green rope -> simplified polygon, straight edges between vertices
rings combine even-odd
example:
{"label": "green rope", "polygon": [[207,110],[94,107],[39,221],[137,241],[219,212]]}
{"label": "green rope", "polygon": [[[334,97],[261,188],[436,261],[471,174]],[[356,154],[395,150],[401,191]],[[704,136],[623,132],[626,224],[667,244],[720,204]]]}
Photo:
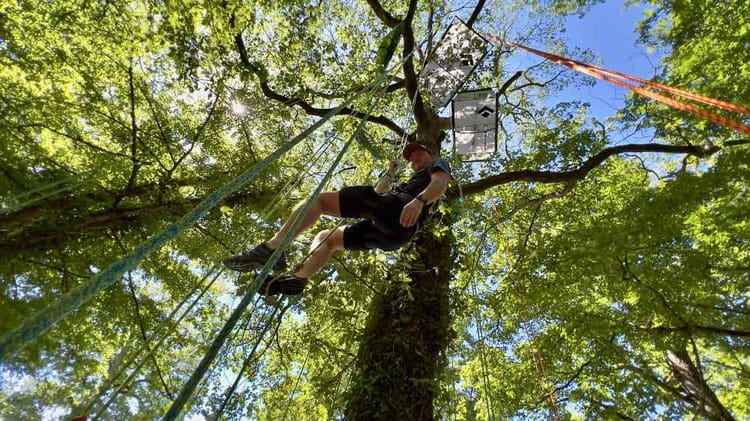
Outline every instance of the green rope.
{"label": "green rope", "polygon": [[[338,154],[325,175],[314,191],[308,198],[295,219],[291,227],[280,243],[260,270],[255,279],[252,287],[235,309],[227,322],[214,340],[207,352],[162,419],[166,421],[170,421],[176,418],[213,361],[250,301],[268,275],[281,254],[292,241],[293,235],[298,229],[307,213],[316,199],[332,176],[346,152],[365,125],[368,120],[366,116],[360,120],[356,128]],[[376,78],[374,82],[361,90],[354,96],[357,97],[366,92],[377,89],[382,93],[382,87],[387,79],[387,72],[383,72]]]}
{"label": "green rope", "polygon": [[[85,283],[74,290],[60,297],[56,302],[41,310],[19,327],[0,338],[0,363],[40,336],[48,329],[82,305],[90,300],[99,292],[113,285],[124,273],[137,267],[138,263],[148,255],[159,249],[167,242],[177,237],[181,232],[190,227],[227,196],[241,188],[282,155],[310,135],[328,120],[336,115],[360,96],[369,90],[369,86],[356,93],[338,106],[332,109],[321,118],[297,136],[279,147],[276,151],[228,183],[213,192],[192,210],[158,234],[154,235],[140,244],[132,251]],[[385,78],[381,76],[378,83]]]}
{"label": "green rope", "polygon": [[[270,322],[265,324],[263,328],[254,344],[252,349],[246,358],[233,383],[228,389],[223,400],[212,421],[218,421],[223,414],[228,403],[238,386],[243,374],[246,370],[255,354],[261,342],[272,325]],[[287,309],[291,307],[294,303],[293,301],[289,301],[282,309],[277,319],[276,328],[281,324],[282,318]],[[278,302],[273,311],[269,316],[269,321],[274,318],[275,313],[279,310]]]}
{"label": "green rope", "polygon": [[[186,310],[181,314],[179,318],[171,323],[163,334],[151,349],[134,368],[132,372],[126,377],[103,405],[97,410],[92,419],[98,418],[109,406],[125,387],[126,388],[152,355],[174,331],[174,329],[192,310],[223,272],[223,270],[219,270],[208,284],[203,288],[198,296],[197,296]],[[117,380],[127,367],[138,357],[139,353],[136,353],[131,360],[127,362],[119,372],[108,383],[112,383]],[[99,393],[95,396],[93,401],[86,409],[83,413],[90,413],[99,398],[107,388],[102,387]],[[174,314],[179,309],[175,309]],[[171,319],[171,314],[170,316],[167,320]],[[154,334],[152,337],[158,336]],[[186,299],[190,297],[191,293]]]}
{"label": "green rope", "polygon": [[[312,202],[313,198],[317,197],[322,190],[324,185],[330,177],[348,148],[354,140],[358,139],[360,133],[367,121],[367,118],[363,118],[358,125],[348,141],[342,149],[326,175],[314,193],[299,213],[292,228],[289,231],[282,242],[282,245],[277,248],[283,250],[286,246],[286,240],[291,237],[290,233],[295,232],[297,229]],[[228,390],[214,420],[218,420],[224,410],[226,405],[236,389],[248,364],[260,341],[267,331],[265,328],[250,354],[245,360],[233,384]],[[281,315],[290,305],[288,305],[282,311]],[[337,226],[341,225],[343,221],[340,221]],[[332,231],[327,235],[332,235]],[[281,318],[278,319],[280,324]],[[308,256],[313,253],[311,251]]]}
{"label": "green rope", "polygon": [[[488,420],[492,421],[495,419],[492,408],[490,397],[489,373],[487,367],[487,361],[484,352],[485,341],[481,315],[478,302],[473,309],[473,315],[477,325],[477,330],[479,342],[479,353],[482,376],[482,382],[484,389],[484,401],[487,412]],[[472,292],[477,301],[479,300],[476,279],[475,275],[481,258],[481,250],[485,243],[487,238],[487,231],[485,231],[475,250],[475,255],[473,264],[469,274]]]}
{"label": "green rope", "polygon": [[[228,338],[225,346],[217,356],[217,360],[224,360],[231,353],[230,345],[238,340],[245,341],[245,336],[250,328],[257,310],[261,308],[260,301],[262,301],[262,297],[258,296],[254,301],[248,311],[243,316],[244,321]],[[196,389],[191,398],[194,400],[196,396],[203,396],[205,391],[211,384],[211,380],[217,370],[221,368],[218,364],[212,366],[204,376],[203,380]],[[267,314],[259,310],[260,315],[257,317],[261,318]],[[272,313],[276,310],[274,306],[268,314]],[[188,405],[192,402],[188,400]]]}
{"label": "green rope", "polygon": [[299,385],[299,382],[304,373],[309,357],[311,353],[311,349],[312,348],[308,347],[306,355],[302,365],[297,376],[293,387],[286,404],[283,414],[282,419],[286,420],[287,415],[293,399]]}
{"label": "green rope", "polygon": [[[197,385],[216,356],[231,331],[234,327],[252,298],[268,275],[281,254],[292,240],[292,234],[296,232],[313,203],[322,190],[324,186],[333,175],[335,169],[354,140],[354,134],[352,134],[319,184],[314,192],[307,200],[297,216],[292,226],[280,244],[271,255],[254,280],[253,288],[245,295],[211,345],[196,369],[184,386],[162,419],[167,421],[176,419]],[[362,128],[367,119],[363,118],[358,126],[356,132]],[[385,78],[382,76],[378,78],[376,86],[380,85]]]}
{"label": "green rope", "polygon": [[[75,174],[53,182],[42,185],[9,197],[0,198],[0,215],[7,214],[20,210],[42,200],[49,198],[66,191],[76,189],[94,181],[94,176],[95,170],[89,170],[79,174]],[[72,182],[68,184],[65,183]]]}

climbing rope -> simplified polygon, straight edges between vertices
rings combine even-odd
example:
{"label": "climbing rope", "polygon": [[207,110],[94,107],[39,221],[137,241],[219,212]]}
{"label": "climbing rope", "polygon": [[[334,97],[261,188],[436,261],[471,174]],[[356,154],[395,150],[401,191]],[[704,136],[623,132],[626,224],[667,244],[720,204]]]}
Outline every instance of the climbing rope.
{"label": "climbing rope", "polygon": [[[241,174],[233,180],[211,193],[191,211],[160,232],[138,245],[135,249],[76,289],[62,296],[54,303],[41,310],[17,328],[0,338],[0,363],[13,355],[24,346],[37,338],[53,325],[90,300],[99,292],[111,286],[126,272],[135,268],[141,260],[151,253],[159,249],[167,242],[177,237],[181,232],[190,227],[227,196],[241,188],[282,155],[307,137],[325,123],[358,98],[370,90],[369,86],[362,89],[331,110],[301,133],[279,147],[276,151]],[[378,84],[382,83],[382,76],[377,80]]]}
{"label": "climbing rope", "polygon": [[[260,306],[261,297],[257,297],[253,302],[251,307],[244,315],[244,322],[232,334],[227,340],[226,345],[217,357],[217,360],[225,360],[232,351],[231,344],[237,341],[244,340],[247,333],[250,328],[257,310],[262,310],[264,306]],[[205,391],[211,386],[216,371],[219,371],[223,368],[218,364],[214,364],[208,371],[191,398],[188,404],[193,402],[199,397],[205,395]],[[268,315],[262,311],[257,312],[258,322],[264,326],[264,316]],[[272,313],[277,310],[275,305],[271,310]],[[253,325],[252,328],[257,330],[257,325]]]}
{"label": "climbing rope", "polygon": [[[262,284],[263,280],[269,275],[271,269],[291,241],[293,233],[297,231],[304,217],[325,185],[332,176],[335,169],[338,165],[351,144],[367,122],[367,118],[363,118],[338,155],[326,174],[318,185],[315,191],[302,206],[290,229],[264,265],[254,280],[250,289],[236,308],[223,328],[211,345],[191,377],[183,387],[180,393],[164,416],[163,420],[171,420],[177,417],[198,383],[205,373],[206,369],[210,366],[218,351],[222,347],[228,333],[233,329],[236,322],[248,304],[251,296],[255,294]],[[371,87],[379,87],[385,78],[381,75]]]}
{"label": "climbing rope", "polygon": [[300,226],[305,215],[314,201],[322,190],[323,185],[327,182],[354,138],[351,137],[342,150],[324,178],[302,208],[289,231],[279,246],[272,254],[254,279],[251,290],[247,292],[211,345],[201,361],[172,404],[162,419],[166,421],[175,419],[180,413],[182,408],[205,373],[223,344],[228,334],[234,327],[239,318],[271,270],[283,251],[291,241],[292,235]]}
{"label": "climbing rope", "polygon": [[[132,358],[120,368],[116,376],[109,379],[107,386],[103,386],[100,391],[94,399],[98,399],[110,386],[109,385],[115,382],[130,365],[138,355],[141,355],[143,349],[139,349],[134,351]],[[96,417],[103,413],[121,391],[128,386],[135,375],[144,364],[139,364],[127,380],[120,384],[120,386],[101,409],[94,416]],[[305,174],[310,171],[316,160],[314,159],[306,168],[301,170],[297,176],[291,179],[281,191],[292,189],[301,182],[301,178],[300,174]],[[152,336],[151,338],[160,336],[160,331],[185,302],[189,299],[193,292],[200,286],[200,281],[193,290],[167,318]],[[274,210],[280,206],[280,201],[272,201],[261,213],[267,218]],[[213,283],[219,275],[216,276],[191,306],[183,315],[180,320],[188,314],[200,298]],[[317,148],[315,155],[319,157],[331,137],[331,136]],[[84,413],[91,413],[95,400],[86,409]],[[157,347],[162,344],[168,335],[158,341]],[[206,275],[204,279],[217,268],[213,267]],[[145,358],[149,358],[154,351],[150,351]],[[175,324],[169,328],[171,332]]]}
{"label": "climbing rope", "polygon": [[[286,248],[291,243],[293,235],[300,227],[304,218],[314,202],[332,176],[346,152],[368,120],[366,116],[360,120],[356,128],[338,154],[327,172],[312,194],[308,198],[303,205],[289,230],[279,245],[273,252],[254,279],[251,290],[245,295],[211,345],[201,361],[172,404],[162,419],[166,421],[173,420],[178,416],[200,380],[213,361],[224,342],[248,304],[263,282],[269,275],[273,266]],[[379,88],[386,79],[384,72],[367,89]]]}
{"label": "climbing rope", "polygon": [[[149,352],[141,358],[141,361],[135,366],[131,372],[119,385],[113,392],[108,399],[95,413],[91,419],[95,419],[102,415],[109,406],[122,391],[129,386],[131,382],[148,360],[164,342],[168,338],[175,332],[175,329],[192,310],[223,272],[221,268],[213,277],[201,290],[199,294],[178,318],[170,323],[168,323],[172,318],[187,301],[192,295],[195,290],[188,294],[185,298],[170,314],[162,323],[160,328],[152,335],[150,339],[159,338]],[[84,411],[84,415],[92,412],[99,399],[122,375],[129,367],[141,354],[143,346],[131,354],[131,357],[105,385],[101,387],[99,391],[91,400],[91,401]],[[201,282],[209,277],[216,267],[208,271]],[[196,288],[201,284],[199,283]]]}
{"label": "climbing rope", "polygon": [[91,180],[82,180],[67,184],[69,181],[73,181],[76,177],[72,176],[17,194],[13,196],[7,197],[0,199],[0,214],[8,214],[27,207],[37,202],[56,195],[63,192],[74,189],[85,184]]}
{"label": "climbing rope", "polygon": [[[485,341],[481,314],[479,308],[479,304],[477,303],[472,310],[477,326],[477,333],[479,344],[478,348],[479,352],[482,382],[484,390],[483,397],[489,421],[495,420],[491,403],[491,391],[486,357],[484,354]],[[474,257],[472,267],[469,273],[469,280],[472,289],[472,293],[478,302],[479,300],[478,290],[476,284],[476,277],[474,276],[478,266],[481,254],[481,250],[484,246],[487,236],[486,230],[478,243],[474,252]]]}
{"label": "climbing rope", "polygon": [[663,103],[676,109],[684,111],[746,134],[750,134],[750,126],[741,122],[715,113],[639,86],[623,81],[622,79],[634,82],[678,96],[684,97],[708,105],[750,116],[750,108],[742,105],[735,104],[654,82],[571,59],[539,50],[520,44],[504,40],[492,34],[484,34],[497,45],[501,44],[522,49],[570,68],[576,71],[617,85],[649,98]]}
{"label": "climbing rope", "polygon": [[[224,413],[226,406],[235,392],[241,380],[244,373],[250,364],[262,340],[272,325],[271,323],[265,323],[263,328],[254,344],[250,352],[243,362],[242,366],[237,374],[233,383],[226,391],[223,401],[215,413],[214,421],[218,421]],[[276,329],[280,326],[284,314],[294,303],[294,301],[290,300],[281,310],[277,318]],[[279,308],[278,302],[269,317],[269,321],[274,318],[275,315]]]}
{"label": "climbing rope", "polygon": [[[544,365],[544,360],[536,344],[536,337],[531,330],[529,326],[531,318],[528,309],[531,305],[522,293],[518,283],[510,276],[520,262],[524,255],[528,240],[527,236],[522,249],[514,264],[504,277],[508,282],[511,288],[511,293],[515,295],[516,311],[524,321],[520,323],[528,340],[532,351],[532,361],[537,375],[535,380],[542,394],[550,412],[550,419],[559,421],[560,417],[554,397],[554,390],[545,382],[546,375]],[[540,208],[538,205],[532,217],[532,227]],[[490,202],[495,213],[499,213],[495,202]]]}

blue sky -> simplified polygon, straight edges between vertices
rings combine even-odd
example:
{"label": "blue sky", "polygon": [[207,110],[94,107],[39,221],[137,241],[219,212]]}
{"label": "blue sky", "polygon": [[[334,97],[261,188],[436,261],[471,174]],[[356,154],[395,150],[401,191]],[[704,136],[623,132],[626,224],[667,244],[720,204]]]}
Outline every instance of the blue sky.
{"label": "blue sky", "polygon": [[[660,52],[648,52],[645,46],[637,44],[636,22],[642,18],[644,8],[640,6],[625,7],[622,1],[609,0],[604,3],[596,5],[582,18],[573,15],[567,19],[565,33],[561,34],[569,50],[576,48],[592,50],[600,60],[598,64],[604,67],[648,79],[654,76],[656,67],[659,62]],[[627,92],[624,88],[618,87],[603,81],[596,80],[596,85],[572,88],[561,91],[559,100],[573,97],[590,103],[594,117],[602,119],[612,115],[622,104]]]}

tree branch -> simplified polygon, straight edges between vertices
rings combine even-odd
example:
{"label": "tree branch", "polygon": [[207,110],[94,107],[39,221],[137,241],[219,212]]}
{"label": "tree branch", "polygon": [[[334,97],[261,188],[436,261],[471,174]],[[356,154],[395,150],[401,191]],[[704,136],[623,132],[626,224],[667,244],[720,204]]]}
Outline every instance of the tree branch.
{"label": "tree branch", "polygon": [[[298,106],[309,115],[318,116],[324,116],[334,108],[320,108],[312,106],[308,101],[298,97],[289,97],[281,94],[273,90],[268,83],[264,70],[250,61],[241,33],[235,34],[235,43],[240,55],[241,63],[250,71],[258,77],[262,93],[268,98],[279,102],[289,107]],[[382,116],[371,116],[365,113],[346,107],[340,111],[339,115],[347,115],[361,119],[367,118],[369,122],[375,123],[383,126],[394,132],[399,136],[403,136],[407,133],[393,121],[386,117]]]}
{"label": "tree branch", "polygon": [[467,26],[472,27],[482,10],[484,6],[485,2],[485,0],[479,0],[476,5],[474,10],[471,16],[467,22],[466,21]]}
{"label": "tree branch", "polygon": [[159,365],[152,351],[146,331],[143,319],[140,313],[140,304],[133,284],[131,272],[127,272],[127,281],[133,302],[134,302],[136,319],[146,350],[151,356],[151,360],[155,367],[157,375],[164,388],[166,394],[169,399],[175,399],[164,378]]}
{"label": "tree branch", "polygon": [[383,8],[381,4],[376,0],[367,0],[368,4],[375,14],[383,23],[392,28],[398,25],[400,21]]}
{"label": "tree branch", "polygon": [[638,327],[634,327],[638,330],[662,334],[680,333],[689,334],[699,334],[715,336],[740,337],[750,337],[750,330],[738,330],[711,326],[693,325],[689,325],[675,327],[671,326]]}
{"label": "tree branch", "polygon": [[206,117],[196,130],[195,134],[188,150],[174,162],[172,168],[168,170],[164,178],[167,182],[169,180],[174,172],[183,161],[191,154],[209,122],[211,121],[221,96],[221,91],[218,91],[213,102],[210,106]]}
{"label": "tree branch", "polygon": [[[415,48],[415,42],[412,21],[416,10],[417,0],[411,0],[406,18],[405,17],[402,34],[404,42],[403,55],[403,68],[405,79],[405,85],[408,96],[413,102],[414,117],[419,130],[432,131],[437,131],[437,115],[426,106],[419,91],[418,86],[417,75],[414,68],[413,52]],[[434,130],[428,130],[434,124]]]}
{"label": "tree branch", "polygon": [[[659,144],[627,144],[606,148],[584,162],[581,166],[574,170],[557,172],[551,171],[541,171],[526,169],[506,172],[484,178],[475,182],[469,183],[461,187],[464,196],[483,192],[490,188],[516,181],[523,181],[541,183],[554,183],[573,182],[581,180],[592,170],[598,166],[611,156],[632,152],[686,154],[705,158],[721,149],[714,145],[705,146],[701,145],[682,146]],[[459,192],[458,188],[453,188],[445,196],[450,199],[455,199]]]}
{"label": "tree branch", "polygon": [[739,139],[741,140],[728,141],[724,143],[724,146],[728,146],[745,145],[750,144],[750,139]]}
{"label": "tree branch", "polygon": [[627,362],[624,363],[624,367],[634,373],[638,374],[644,379],[656,386],[664,390],[670,394],[675,398],[684,402],[686,399],[685,395],[682,394],[680,390],[676,388],[671,386],[659,378],[651,372],[638,367],[631,363]]}
{"label": "tree branch", "polygon": [[[0,234],[7,235],[0,244],[0,257],[17,256],[33,250],[46,250],[57,244],[67,241],[74,241],[109,230],[127,230],[136,228],[155,215],[182,215],[201,202],[205,197],[197,197],[189,199],[180,199],[158,203],[149,203],[138,206],[92,211],[82,214],[64,214],[59,218],[40,218],[37,212],[30,211],[28,215],[13,215],[11,220],[3,221],[8,227],[1,227]],[[273,192],[244,190],[234,193],[221,202],[228,206],[242,205],[267,200],[273,196]],[[17,230],[9,231],[15,225]],[[23,216],[23,221],[16,220]]]}
{"label": "tree branch", "polygon": [[130,159],[130,156],[119,152],[111,151],[85,140],[79,135],[71,135],[47,126],[41,123],[24,123],[22,124],[11,125],[1,124],[0,125],[1,126],[18,129],[29,127],[37,127],[51,132],[58,135],[96,150],[107,154],[122,158]]}
{"label": "tree branch", "polygon": [[125,188],[116,197],[111,207],[113,208],[117,207],[124,196],[135,184],[138,171],[141,165],[137,157],[137,144],[138,140],[137,131],[138,130],[135,112],[135,91],[132,64],[127,70],[128,75],[130,110],[131,125],[130,129],[131,133],[131,138],[130,159],[132,163],[131,172]]}
{"label": "tree branch", "polygon": [[[163,144],[173,164],[175,163],[175,158],[171,149],[169,138],[166,133],[165,128],[162,124],[158,113],[151,98],[150,99],[151,94],[149,90],[141,84],[139,86],[141,93],[150,109],[152,115],[158,130],[162,144]],[[166,169],[161,162],[154,156],[158,164],[165,170]]]}
{"label": "tree branch", "polygon": [[523,75],[523,72],[519,70],[515,72],[513,76],[512,76],[505,82],[503,84],[498,91],[498,95],[504,95],[506,91],[510,86],[513,82]]}

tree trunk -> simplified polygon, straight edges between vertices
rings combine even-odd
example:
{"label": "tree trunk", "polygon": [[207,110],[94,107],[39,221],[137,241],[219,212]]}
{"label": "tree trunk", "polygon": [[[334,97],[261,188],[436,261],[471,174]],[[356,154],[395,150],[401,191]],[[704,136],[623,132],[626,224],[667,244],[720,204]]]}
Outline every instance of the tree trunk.
{"label": "tree trunk", "polygon": [[[445,363],[445,350],[450,340],[450,322],[448,296],[453,256],[452,246],[454,238],[450,232],[439,237],[430,232],[429,223],[402,252],[400,262],[409,268],[409,288],[403,288],[396,284],[390,285],[386,293],[373,299],[367,324],[359,351],[353,380],[347,395],[345,414],[347,420],[404,420],[417,421],[434,419],[434,409],[433,400],[439,388],[439,375]],[[450,226],[447,215],[440,224]],[[404,270],[401,264],[394,267],[394,271]],[[391,273],[390,279],[398,278],[396,273]],[[441,218],[433,216],[432,223]]]}
{"label": "tree trunk", "polygon": [[681,388],[685,394],[689,403],[694,407],[699,414],[710,420],[725,421],[734,421],[734,417],[729,412],[721,403],[706,382],[702,374],[693,363],[688,353],[685,349],[673,350],[666,351],[666,360],[671,369],[672,373],[679,383]]}

